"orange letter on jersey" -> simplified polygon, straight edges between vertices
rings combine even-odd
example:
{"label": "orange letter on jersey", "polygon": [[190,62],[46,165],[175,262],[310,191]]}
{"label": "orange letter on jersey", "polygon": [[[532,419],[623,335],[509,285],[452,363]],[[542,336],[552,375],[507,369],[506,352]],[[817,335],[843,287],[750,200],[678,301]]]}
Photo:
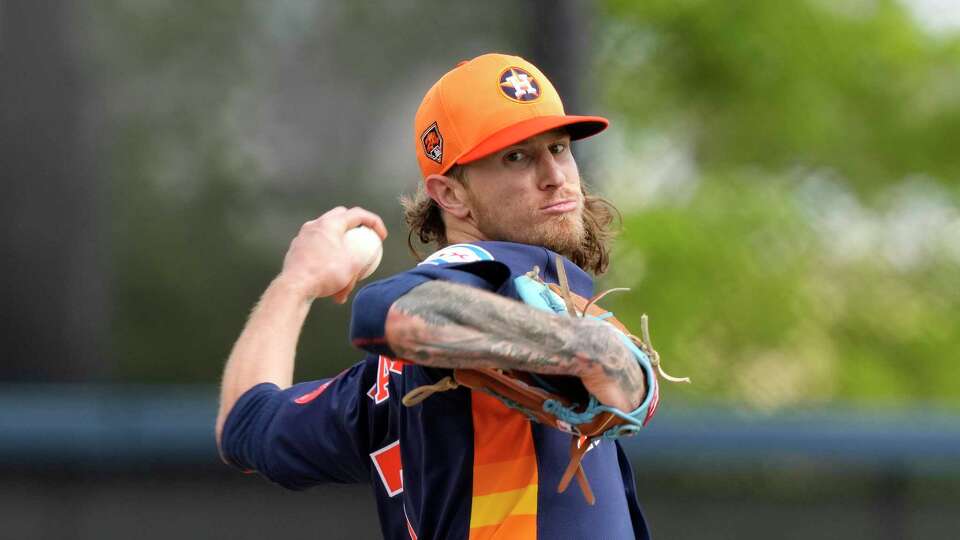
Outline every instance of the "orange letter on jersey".
{"label": "orange letter on jersey", "polygon": [[392,497],[403,491],[402,468],[400,447],[398,440],[370,454],[372,460],[388,495]]}

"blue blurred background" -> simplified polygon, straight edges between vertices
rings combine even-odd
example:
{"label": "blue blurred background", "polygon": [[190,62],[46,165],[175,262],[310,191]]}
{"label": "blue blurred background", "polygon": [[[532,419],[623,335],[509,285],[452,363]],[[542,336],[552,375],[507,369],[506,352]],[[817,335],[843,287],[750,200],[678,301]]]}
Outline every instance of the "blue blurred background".
{"label": "blue blurred background", "polygon": [[[379,537],[373,501],[365,486],[331,486],[296,494],[226,468],[217,458],[212,430],[220,370],[250,308],[275,273],[298,226],[335,205],[361,205],[382,214],[391,232],[377,279],[411,266],[397,198],[418,185],[410,124],[426,88],[458,61],[491,51],[517,53],[537,63],[562,92],[569,113],[607,115],[614,127],[574,148],[586,179],[623,211],[623,229],[602,286],[633,287],[608,303],[629,326],[649,312],[653,337],[668,372],[693,378],[692,386],[667,385],[653,427],[625,444],[637,470],[640,499],[657,538],[780,538],[949,539],[960,531],[960,20],[960,3],[952,0],[635,0],[349,2],[330,0],[167,2],[156,0],[0,1],[0,240],[3,250],[0,385],[0,520],[3,538],[148,538]],[[347,342],[348,307],[316,302],[300,343],[297,379],[327,377],[362,357]]]}

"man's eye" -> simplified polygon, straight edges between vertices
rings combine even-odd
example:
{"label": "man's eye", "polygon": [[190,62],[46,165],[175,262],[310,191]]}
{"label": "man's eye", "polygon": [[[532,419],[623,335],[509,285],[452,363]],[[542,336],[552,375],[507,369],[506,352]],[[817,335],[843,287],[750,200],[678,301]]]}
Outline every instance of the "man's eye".
{"label": "man's eye", "polygon": [[563,143],[556,143],[550,146],[550,151],[555,154],[557,154],[561,153],[566,150],[567,146]]}
{"label": "man's eye", "polygon": [[509,162],[517,162],[522,160],[526,156],[520,151],[509,152],[509,153],[505,155],[504,159]]}

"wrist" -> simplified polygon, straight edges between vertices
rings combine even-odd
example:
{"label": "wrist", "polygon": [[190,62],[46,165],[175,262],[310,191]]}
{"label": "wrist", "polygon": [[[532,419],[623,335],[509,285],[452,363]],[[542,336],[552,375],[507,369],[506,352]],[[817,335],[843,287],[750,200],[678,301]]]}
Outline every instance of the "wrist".
{"label": "wrist", "polygon": [[590,378],[605,377],[605,373],[611,369],[618,370],[622,369],[624,359],[629,353],[614,333],[616,331],[609,325],[601,321],[587,318],[569,318],[573,325],[572,334],[574,338],[569,344],[569,352],[579,360],[574,364],[579,372],[571,374],[578,376]]}
{"label": "wrist", "polygon": [[593,358],[608,358],[612,356],[619,357],[629,353],[617,334],[620,332],[609,324],[600,320],[585,317],[569,319],[574,323],[573,335],[577,338],[575,348]]}
{"label": "wrist", "polygon": [[270,283],[268,290],[276,291],[276,294],[290,297],[308,305],[317,297],[310,288],[304,284],[303,280],[299,280],[293,276],[282,272]]}

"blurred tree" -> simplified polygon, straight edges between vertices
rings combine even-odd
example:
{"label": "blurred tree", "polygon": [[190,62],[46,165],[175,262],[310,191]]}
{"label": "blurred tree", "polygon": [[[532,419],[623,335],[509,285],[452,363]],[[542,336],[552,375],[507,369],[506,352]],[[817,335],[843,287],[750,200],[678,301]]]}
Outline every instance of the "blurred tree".
{"label": "blurred tree", "polygon": [[637,321],[642,310],[651,313],[655,335],[669,371],[692,376],[695,385],[675,390],[693,399],[732,398],[765,410],[835,400],[906,404],[911,401],[960,406],[960,375],[956,357],[960,347],[960,294],[952,279],[960,266],[960,162],[953,147],[960,134],[960,78],[951,75],[960,60],[960,40],[924,33],[899,2],[888,1],[835,3],[801,0],[772,3],[687,1],[606,2],[601,63],[608,91],[606,104],[625,119],[627,143],[606,153],[616,199],[629,210],[611,285],[634,285],[634,296],[614,302],[627,319]]}
{"label": "blurred tree", "polygon": [[610,99],[635,127],[653,126],[674,131],[691,142],[696,161],[710,171],[756,166],[777,170],[797,166],[831,168],[853,186],[869,192],[920,170],[940,181],[954,183],[960,179],[960,160],[955,159],[955,141],[960,140],[960,80],[953,70],[960,55],[960,40],[955,36],[943,39],[924,33],[900,1],[886,0],[838,3],[814,0],[790,0],[776,3],[735,0],[727,2],[654,0],[641,2],[611,0],[607,2],[604,64]]}

